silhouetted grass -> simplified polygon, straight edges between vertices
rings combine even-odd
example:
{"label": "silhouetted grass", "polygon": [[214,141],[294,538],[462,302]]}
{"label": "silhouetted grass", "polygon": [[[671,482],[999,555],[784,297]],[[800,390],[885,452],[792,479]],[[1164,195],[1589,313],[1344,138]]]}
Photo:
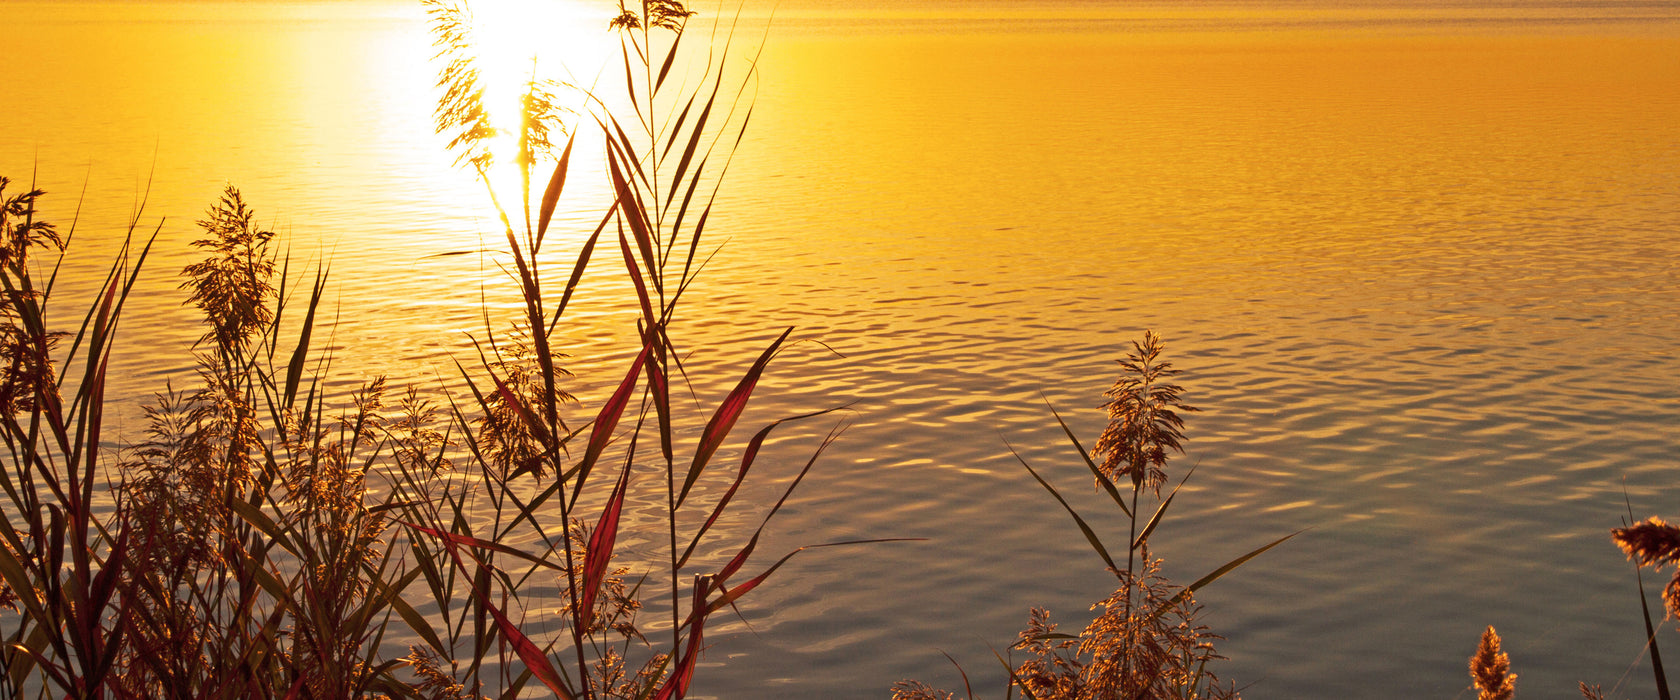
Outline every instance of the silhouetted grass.
{"label": "silhouetted grass", "polygon": [[[623,37],[625,83],[636,117],[630,128],[602,107],[589,115],[608,145],[608,176],[617,199],[581,245],[558,290],[537,263],[569,174],[577,128],[561,124],[549,83],[531,80],[517,142],[524,191],[506,198],[489,186],[494,131],[484,112],[465,5],[428,2],[443,62],[437,122],[464,164],[477,170],[499,212],[523,308],[511,332],[487,328],[475,361],[460,360],[468,400],[445,404],[412,387],[394,394],[383,378],[371,378],[345,400],[327,396],[330,362],[311,344],[328,272],[292,271],[237,189],[230,186],[201,222],[200,260],[181,271],[188,304],[200,311],[206,330],[194,350],[196,377],[147,403],[145,437],[115,459],[99,451],[107,364],[124,305],[151,243],[125,246],[76,332],[63,334],[45,312],[52,284],[39,284],[38,252],[62,252],[65,240],[36,216],[39,190],[5,198],[0,270],[6,293],[0,315],[0,431],[6,442],[0,539],[1,693],[40,697],[513,697],[538,685],[560,698],[681,698],[696,674],[707,621],[762,584],[802,547],[749,574],[763,530],[843,426],[838,424],[773,503],[745,503],[736,497],[770,433],[781,423],[825,416],[825,410],[764,425],[747,441],[738,466],[717,463],[758,383],[792,330],[781,332],[715,407],[700,410],[706,427],[691,440],[677,431],[690,402],[671,402],[673,378],[688,378],[670,334],[680,300],[711,253],[701,248],[723,168],[711,160],[725,122],[737,141],[746,119],[731,123],[722,48],[691,93],[664,93],[690,13],[677,2],[620,7],[610,26]],[[588,423],[569,425],[563,359],[550,342],[605,231],[638,292],[640,350]],[[615,558],[627,499],[654,490],[666,505],[664,566],[636,572]],[[762,513],[762,523],[714,570],[693,558],[728,511],[745,506]],[[648,596],[670,597],[669,638],[650,640],[637,617]],[[700,497],[696,484],[718,470],[728,487],[717,498]],[[532,198],[531,170],[553,166],[540,197]],[[663,484],[633,478],[638,465],[658,465]],[[402,642],[408,653],[390,657],[391,642]]]}
{"label": "silhouetted grass", "polygon": [[[998,656],[1009,676],[1006,696],[1017,690],[1030,700],[1099,700],[1111,698],[1238,698],[1234,684],[1222,686],[1209,664],[1221,658],[1213,647],[1218,635],[1196,621],[1200,611],[1192,594],[1258,555],[1295,536],[1290,534],[1238,557],[1185,587],[1174,584],[1160,574],[1161,559],[1152,556],[1150,541],[1193,468],[1164,499],[1160,495],[1171,453],[1182,452],[1182,414],[1199,410],[1181,402],[1182,387],[1167,381],[1180,372],[1162,358],[1162,344],[1154,332],[1148,332],[1121,361],[1121,376],[1105,394],[1109,423],[1096,444],[1095,459],[1052,406],[1050,410],[1098,487],[1126,517],[1128,528],[1124,569],[1103,537],[1042,474],[1015,453],[1024,468],[1066,511],[1117,582],[1116,590],[1093,606],[1099,615],[1076,636],[1057,631],[1047,610],[1032,608],[1027,625],[1012,648],[1029,654],[1027,660],[1015,665]],[[894,700],[950,700],[954,695],[911,679],[893,685]],[[1140,520],[1142,499],[1146,492],[1158,500],[1148,520]]]}

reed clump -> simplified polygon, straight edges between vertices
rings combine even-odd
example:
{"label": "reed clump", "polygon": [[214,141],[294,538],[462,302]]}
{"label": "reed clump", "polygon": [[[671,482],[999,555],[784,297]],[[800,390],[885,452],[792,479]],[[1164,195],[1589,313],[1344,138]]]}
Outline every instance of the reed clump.
{"label": "reed clump", "polygon": [[[702,80],[679,90],[665,86],[691,13],[677,1],[625,5],[608,23],[624,44],[624,79],[637,119],[626,125],[590,95],[615,199],[593,231],[577,232],[569,274],[556,282],[540,264],[578,133],[553,95],[558,83],[530,80],[517,135],[522,190],[511,197],[490,187],[494,129],[483,107],[466,3],[429,2],[442,63],[437,123],[464,165],[478,173],[499,213],[521,309],[510,330],[488,326],[475,345],[480,361],[462,364],[463,400],[371,377],[345,396],[329,393],[330,356],[313,342],[329,271],[295,271],[241,193],[230,185],[199,223],[198,260],[182,269],[182,288],[207,329],[191,351],[195,376],[167,387],[144,406],[145,435],[115,455],[101,448],[106,377],[124,307],[157,233],[138,234],[139,215],[80,327],[61,332],[47,311],[54,278],[38,254],[64,251],[67,238],[37,216],[39,189],[4,197],[8,181],[0,178],[0,438],[0,696],[85,698],[447,698],[516,697],[539,688],[559,698],[684,698],[699,668],[707,622],[761,585],[803,547],[763,567],[753,563],[761,535],[843,425],[838,425],[771,504],[736,497],[777,425],[825,416],[834,408],[776,421],[754,432],[734,465],[720,458],[761,378],[792,332],[782,330],[716,404],[671,400],[673,379],[689,376],[671,336],[679,301],[710,255],[705,238],[730,141],[745,127],[722,92],[727,65],[710,57]],[[555,335],[603,236],[636,288],[638,350],[613,388],[581,421]],[[617,547],[627,527],[659,529],[658,566],[632,565]],[[714,525],[745,508],[760,519],[755,530],[729,544]],[[666,504],[663,523],[627,523],[624,505],[631,498]],[[640,613],[654,596],[671,615],[658,635],[644,634]],[[553,168],[542,188],[530,186],[537,168]],[[732,554],[715,561],[696,554],[721,547]],[[676,427],[704,423],[697,435]]]}
{"label": "reed clump", "polygon": [[[1009,675],[1008,693],[1018,690],[1031,700],[1082,700],[1240,697],[1233,683],[1222,684],[1209,665],[1220,658],[1214,643],[1221,638],[1196,620],[1201,610],[1193,598],[1196,591],[1294,535],[1287,535],[1231,561],[1185,587],[1173,583],[1160,574],[1161,559],[1153,555],[1149,542],[1190,473],[1163,499],[1160,491],[1172,453],[1182,453],[1184,414],[1200,410],[1181,402],[1183,388],[1169,380],[1181,372],[1163,358],[1163,345],[1158,336],[1149,330],[1118,363],[1122,373],[1105,395],[1109,421],[1092,455],[1052,407],[1051,411],[1101,492],[1105,492],[1127,521],[1126,557],[1123,568],[1104,538],[1041,473],[1016,454],[1024,469],[1062,505],[1117,583],[1114,591],[1091,607],[1098,614],[1077,636],[1059,632],[1046,610],[1035,607],[1012,649],[1028,656],[1017,665],[998,657]],[[955,695],[908,679],[892,686],[894,700],[945,700]],[[1141,517],[1145,494],[1157,502],[1147,520]]]}

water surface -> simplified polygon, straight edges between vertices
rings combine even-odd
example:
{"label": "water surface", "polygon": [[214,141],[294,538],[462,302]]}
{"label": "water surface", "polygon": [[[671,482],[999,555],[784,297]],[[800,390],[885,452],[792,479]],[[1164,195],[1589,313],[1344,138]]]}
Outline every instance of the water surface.
{"label": "water surface", "polygon": [[[1498,626],[1527,693],[1568,695],[1580,679],[1635,696],[1647,691],[1632,573],[1605,533],[1624,516],[1624,487],[1638,514],[1674,512],[1680,409],[1680,6],[1670,2],[1442,3],[831,3],[808,0],[781,5],[759,62],[754,116],[711,226],[727,243],[693,298],[678,340],[695,348],[696,393],[713,403],[762,346],[788,325],[813,342],[794,345],[758,392],[748,423],[855,401],[850,428],[782,515],[765,552],[850,537],[922,536],[930,541],[803,555],[716,635],[696,690],[715,697],[881,697],[902,676],[960,686],[939,649],[959,659],[990,698],[1002,677],[986,645],[1007,646],[1035,604],[1072,623],[1107,592],[1104,572],[1072,524],[1009,456],[1005,440],[1060,480],[1088,512],[1103,512],[1043,403],[1048,398],[1092,441],[1102,427],[1099,399],[1129,341],[1151,327],[1166,339],[1196,413],[1174,474],[1199,466],[1154,546],[1185,581],[1264,541],[1307,530],[1201,595],[1247,697],[1454,697],[1481,628]],[[6,6],[13,85],[0,138],[0,173],[24,180],[33,168],[61,222],[87,183],[69,289],[87,295],[147,182],[146,229],[163,219],[149,282],[130,316],[113,420],[137,437],[139,398],[192,373],[182,349],[198,335],[171,274],[191,258],[192,222],[231,181],[305,260],[331,260],[338,315],[331,341],[343,387],[372,372],[437,386],[483,325],[480,299],[501,310],[513,301],[493,253],[498,231],[480,193],[430,132],[431,49],[417,4],[369,3],[13,3]],[[580,397],[598,402],[626,356],[631,319],[622,277],[601,266],[568,333]],[[597,218],[600,183],[582,177],[560,235],[575,243]],[[797,469],[827,425],[786,433],[771,466]],[[757,45],[767,11],[749,6],[740,43]],[[575,18],[583,57],[608,43]],[[592,81],[600,66],[580,57],[573,76]],[[560,15],[589,18],[590,6],[571,4]]]}

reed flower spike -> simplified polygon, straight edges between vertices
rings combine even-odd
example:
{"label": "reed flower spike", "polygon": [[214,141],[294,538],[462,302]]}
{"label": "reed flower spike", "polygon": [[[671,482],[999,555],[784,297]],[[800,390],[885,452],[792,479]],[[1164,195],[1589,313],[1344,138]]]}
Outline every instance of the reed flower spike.
{"label": "reed flower spike", "polygon": [[1479,691],[1478,700],[1511,700],[1514,696],[1514,686],[1517,675],[1509,672],[1510,668],[1509,656],[1501,651],[1501,639],[1493,627],[1489,626],[1484,632],[1476,653],[1470,658],[1469,665],[1470,674],[1475,688]]}
{"label": "reed flower spike", "polygon": [[1118,362],[1125,372],[1105,394],[1110,400],[1102,406],[1109,412],[1110,421],[1094,449],[1102,459],[1101,468],[1107,477],[1119,483],[1125,476],[1137,489],[1148,485],[1158,496],[1160,487],[1166,480],[1165,468],[1170,450],[1182,453],[1183,422],[1178,413],[1199,411],[1180,402],[1182,387],[1164,381],[1181,372],[1159,357],[1162,347],[1159,336],[1147,330],[1142,342],[1134,341],[1134,351]]}

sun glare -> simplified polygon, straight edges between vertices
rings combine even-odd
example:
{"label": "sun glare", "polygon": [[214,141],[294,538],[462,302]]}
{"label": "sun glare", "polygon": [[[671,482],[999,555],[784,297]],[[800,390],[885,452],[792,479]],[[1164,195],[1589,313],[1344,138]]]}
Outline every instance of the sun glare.
{"label": "sun glare", "polygon": [[471,39],[478,61],[485,90],[485,106],[492,126],[499,133],[490,146],[495,161],[489,178],[499,192],[518,192],[517,154],[523,108],[521,98],[533,82],[552,81],[560,85],[550,87],[560,106],[581,112],[586,108],[584,93],[572,86],[588,86],[601,69],[611,36],[607,28],[608,15],[574,0],[472,0],[469,5],[472,14]]}

